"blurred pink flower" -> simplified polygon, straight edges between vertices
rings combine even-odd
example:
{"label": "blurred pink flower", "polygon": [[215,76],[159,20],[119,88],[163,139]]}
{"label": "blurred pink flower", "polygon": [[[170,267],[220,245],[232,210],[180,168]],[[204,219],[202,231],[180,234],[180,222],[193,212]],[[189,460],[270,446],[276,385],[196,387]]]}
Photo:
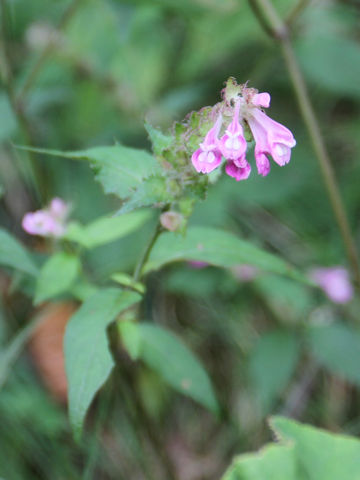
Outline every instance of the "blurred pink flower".
{"label": "blurred pink flower", "polygon": [[201,269],[207,267],[209,264],[207,262],[192,260],[194,261],[189,261],[187,262],[190,267],[196,269]]}
{"label": "blurred pink flower", "polygon": [[231,270],[236,278],[241,281],[244,282],[248,282],[253,280],[257,277],[258,273],[258,269],[255,267],[251,265],[245,264],[239,264],[231,268]]}
{"label": "blurred pink flower", "polygon": [[68,215],[70,208],[69,204],[65,202],[60,198],[58,197],[54,197],[56,198],[53,198],[50,204],[49,210],[51,215],[56,218],[64,220]]}
{"label": "blurred pink flower", "polygon": [[348,271],[343,267],[331,267],[327,268],[316,268],[311,270],[309,274],[310,279],[320,287],[333,302],[343,304],[349,302],[353,297],[353,287],[350,280]]}
{"label": "blurred pink flower", "polygon": [[221,127],[222,121],[222,117],[220,114],[213,127],[209,130],[205,137],[204,141],[199,145],[200,148],[193,153],[192,158],[192,162],[195,168],[198,172],[205,173],[209,173],[219,166],[221,162],[221,153],[219,149],[219,144],[218,135]]}
{"label": "blurred pink flower", "polygon": [[23,218],[22,223],[23,230],[32,235],[59,237],[64,235],[66,228],[65,223],[69,210],[69,205],[59,198],[54,198],[51,202],[48,208],[41,210],[26,213]]}

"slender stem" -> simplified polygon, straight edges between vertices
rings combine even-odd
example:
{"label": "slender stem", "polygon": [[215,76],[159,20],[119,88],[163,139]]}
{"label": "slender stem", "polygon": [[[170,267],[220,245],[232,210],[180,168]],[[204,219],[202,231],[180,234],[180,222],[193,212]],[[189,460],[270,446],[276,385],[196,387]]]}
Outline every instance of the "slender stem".
{"label": "slender stem", "polygon": [[249,0],[251,4],[256,3],[257,9],[262,12],[261,22],[259,17],[259,23],[263,24],[264,18],[266,18],[268,27],[272,29],[272,37],[276,38],[280,43],[283,55],[294,89],[302,116],[313,146],[320,168],[337,224],[344,243],[349,262],[352,267],[358,288],[360,285],[360,266],[357,252],[354,241],[352,237],[350,226],[331,162],[323,140],[318,121],[311,103],[307,87],[304,78],[300,69],[288,35],[288,29],[275,10],[272,4],[269,0]]}
{"label": "slender stem", "polygon": [[294,7],[289,13],[287,16],[286,21],[286,25],[291,26],[295,21],[301,13],[308,5],[310,0],[299,0],[297,4]]}
{"label": "slender stem", "polygon": [[163,230],[162,226],[161,225],[159,221],[145,249],[136,266],[133,276],[134,281],[138,282],[141,277],[142,271],[144,266],[148,259],[152,249],[157,239]]}
{"label": "slender stem", "polygon": [[[24,85],[19,93],[17,100],[19,104],[21,104],[31,88],[35,81],[44,64],[47,60],[57,42],[52,37],[43,50],[35,63],[26,80]],[[63,14],[57,26],[56,31],[57,32],[65,28],[68,23],[73,16],[82,0],[73,0]]]}
{"label": "slender stem", "polygon": [[[7,18],[6,0],[1,0],[1,27],[2,61],[0,64],[4,84],[10,104],[18,123],[21,133],[26,144],[31,146],[33,144],[32,139],[31,127],[21,103],[17,101],[16,97],[14,76],[13,76],[10,53],[8,49],[7,36]],[[29,161],[33,186],[35,190],[35,194],[39,197],[40,195],[42,182],[41,183],[42,176],[33,153],[29,152],[27,153]]]}

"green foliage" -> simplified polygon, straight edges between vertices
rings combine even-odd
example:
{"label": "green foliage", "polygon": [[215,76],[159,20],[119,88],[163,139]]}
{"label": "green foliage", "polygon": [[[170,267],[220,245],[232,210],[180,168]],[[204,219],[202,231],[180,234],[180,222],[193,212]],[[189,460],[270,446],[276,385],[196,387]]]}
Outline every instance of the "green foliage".
{"label": "green foliage", "polygon": [[22,272],[27,273],[33,276],[37,275],[37,268],[30,256],[24,247],[12,236],[4,229],[0,229],[0,265],[2,265],[13,268]]}
{"label": "green foliage", "polygon": [[340,478],[347,480],[356,480],[360,478],[360,441],[355,438],[332,434],[310,426],[301,424],[292,420],[279,416],[270,419],[270,424],[279,442],[278,446],[272,445],[267,446],[258,453],[239,456],[222,478],[226,480],[335,480]]}
{"label": "green foliage", "polygon": [[106,289],[100,291],[88,298],[73,316],[67,326],[64,345],[67,378],[69,385],[69,409],[70,421],[77,437],[81,434],[82,428],[86,413],[96,393],[108,378],[114,364],[113,359],[109,350],[106,329],[118,314],[140,300],[140,295],[134,292],[128,292],[117,289]]}
{"label": "green foliage", "polygon": [[81,267],[79,258],[75,255],[59,252],[50,257],[43,266],[40,271],[37,280],[34,303],[37,304],[68,291],[76,279]]}
{"label": "green foliage", "polygon": [[147,210],[145,210],[114,217],[107,217],[99,218],[85,226],[75,222],[70,223],[68,227],[64,238],[78,243],[86,248],[91,249],[101,245],[109,243],[125,236],[137,229],[151,217],[151,212]]}
{"label": "green foliage", "polygon": [[280,258],[263,250],[249,242],[241,239],[230,233],[213,228],[205,227],[190,227],[185,236],[181,236],[175,233],[164,233],[159,239],[151,253],[149,260],[145,268],[148,271],[159,268],[170,262],[182,260],[189,260],[202,261],[214,265],[224,267],[231,267],[238,264],[248,264],[263,270],[284,275],[305,281],[305,277],[294,268]]}
{"label": "green foliage", "polygon": [[264,414],[268,413],[274,402],[283,392],[292,377],[297,364],[299,360],[300,348],[296,335],[289,331],[278,329],[262,335],[257,342],[251,355],[249,368],[252,381],[254,385],[256,398],[259,399],[260,408]]}
{"label": "green foliage", "polygon": [[307,332],[307,336],[310,350],[312,354],[319,363],[332,372],[359,386],[360,384],[360,332],[358,328],[338,323],[327,325],[313,325],[308,327]]}
{"label": "green foliage", "polygon": [[134,359],[140,358],[149,366],[159,374],[166,382],[182,394],[186,395],[195,400],[213,412],[218,414],[218,405],[210,381],[206,372],[195,356],[191,352],[174,334],[159,326],[142,323],[136,325],[129,325],[128,322],[119,322],[119,328],[125,346],[130,354]]}
{"label": "green foliage", "polygon": [[[142,186],[144,181],[150,178],[157,177],[161,178],[161,172],[158,164],[153,156],[149,153],[143,150],[126,147],[118,144],[118,145],[107,147],[95,147],[91,149],[81,151],[63,152],[55,150],[35,149],[29,149],[35,152],[77,160],[87,160],[90,164],[95,174],[95,179],[99,181],[103,187],[105,193],[114,194],[123,200],[127,199],[131,199]],[[136,206],[148,205],[146,197],[143,204],[138,198]]]}

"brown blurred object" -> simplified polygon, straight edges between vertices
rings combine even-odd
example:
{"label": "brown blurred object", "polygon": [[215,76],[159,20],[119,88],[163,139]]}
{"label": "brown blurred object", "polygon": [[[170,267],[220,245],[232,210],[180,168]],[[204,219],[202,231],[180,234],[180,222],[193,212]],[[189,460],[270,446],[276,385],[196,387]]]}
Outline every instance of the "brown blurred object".
{"label": "brown blurred object", "polygon": [[42,318],[35,330],[29,343],[29,348],[35,364],[44,383],[55,399],[62,403],[66,403],[67,397],[67,382],[65,373],[65,369],[63,349],[63,341],[66,325],[69,319],[78,306],[72,302],[57,303],[47,304],[42,307],[38,314]]}

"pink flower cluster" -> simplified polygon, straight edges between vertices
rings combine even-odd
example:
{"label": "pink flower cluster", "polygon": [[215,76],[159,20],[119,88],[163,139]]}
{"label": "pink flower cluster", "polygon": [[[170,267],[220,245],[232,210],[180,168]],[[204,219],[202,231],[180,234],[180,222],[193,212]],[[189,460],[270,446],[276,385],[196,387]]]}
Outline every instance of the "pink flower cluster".
{"label": "pink flower cluster", "polygon": [[59,198],[54,198],[51,202],[48,208],[26,213],[22,221],[22,228],[28,233],[32,235],[37,235],[47,237],[60,237],[64,235],[66,228],[65,223],[70,210],[69,205]]}
{"label": "pink flower cluster", "polygon": [[231,122],[226,128],[220,139],[219,135],[224,121],[221,112],[213,126],[208,132],[197,150],[192,154],[192,163],[197,171],[203,173],[209,173],[220,165],[223,156],[226,160],[225,172],[238,181],[247,179],[251,171],[251,167],[246,158],[247,143],[245,139],[242,123],[246,123],[250,128],[255,141],[255,157],[258,173],[264,177],[270,172],[270,162],[268,156],[272,157],[275,162],[282,166],[290,162],[291,149],[297,144],[291,131],[279,123],[273,120],[264,113],[261,108],[268,108],[270,104],[270,96],[267,92],[257,94],[255,90],[244,87],[241,95],[233,99],[235,103]]}

